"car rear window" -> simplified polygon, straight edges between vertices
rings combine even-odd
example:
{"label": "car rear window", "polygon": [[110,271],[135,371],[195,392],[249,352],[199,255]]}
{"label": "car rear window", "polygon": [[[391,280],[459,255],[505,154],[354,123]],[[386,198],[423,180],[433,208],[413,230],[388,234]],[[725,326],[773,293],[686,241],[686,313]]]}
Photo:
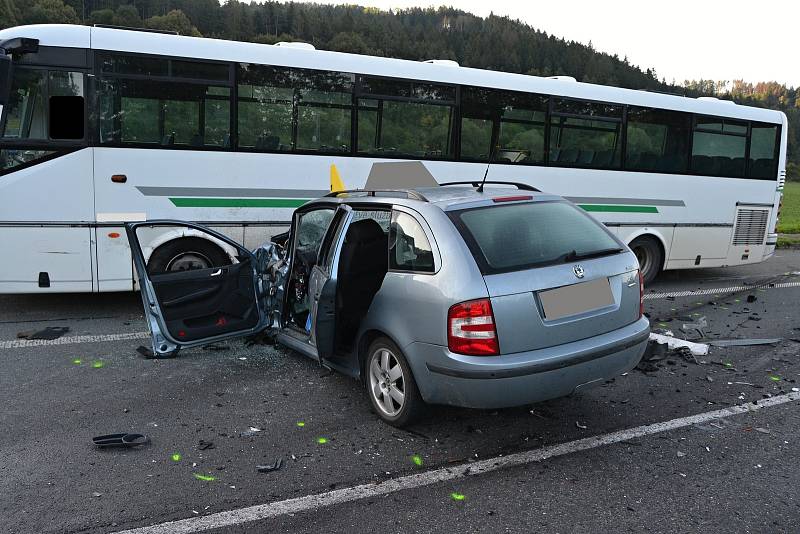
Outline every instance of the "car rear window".
{"label": "car rear window", "polygon": [[564,201],[549,201],[498,205],[455,211],[449,214],[471,251],[483,273],[488,274],[513,271],[581,259],[587,255],[600,255],[618,252],[622,247],[602,226],[579,208]]}

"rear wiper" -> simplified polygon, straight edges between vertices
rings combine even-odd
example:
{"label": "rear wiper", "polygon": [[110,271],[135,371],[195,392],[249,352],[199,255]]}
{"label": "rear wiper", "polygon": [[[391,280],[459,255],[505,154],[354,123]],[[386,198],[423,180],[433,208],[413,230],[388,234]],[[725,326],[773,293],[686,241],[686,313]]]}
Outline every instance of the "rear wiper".
{"label": "rear wiper", "polygon": [[587,252],[578,254],[576,250],[573,250],[567,253],[563,257],[565,263],[578,260],[591,258],[614,254],[621,252],[625,249],[617,247],[615,248],[610,248]]}

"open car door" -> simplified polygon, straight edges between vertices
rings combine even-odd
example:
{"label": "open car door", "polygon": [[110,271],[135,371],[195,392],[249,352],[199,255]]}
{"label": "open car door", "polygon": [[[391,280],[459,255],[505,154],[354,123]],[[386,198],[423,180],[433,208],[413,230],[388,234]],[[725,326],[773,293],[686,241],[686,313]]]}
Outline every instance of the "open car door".
{"label": "open car door", "polygon": [[318,261],[311,271],[309,278],[309,294],[311,298],[311,314],[313,321],[311,336],[314,345],[320,362],[331,363],[335,352],[337,324],[336,316],[337,310],[337,277],[339,252],[353,215],[350,206],[342,204],[337,209],[327,230],[320,247]]}
{"label": "open car door", "polygon": [[[269,324],[269,315],[265,305],[268,288],[262,287],[263,281],[256,269],[256,258],[251,252],[222,234],[193,223],[168,220],[127,223],[126,229],[139,282],[146,320],[152,337],[152,349],[155,356],[168,356],[181,349],[254,334],[264,329]],[[141,236],[146,236],[149,243],[168,233],[171,237],[192,236],[209,240],[234,258],[232,264],[207,268],[149,273],[140,242]]]}

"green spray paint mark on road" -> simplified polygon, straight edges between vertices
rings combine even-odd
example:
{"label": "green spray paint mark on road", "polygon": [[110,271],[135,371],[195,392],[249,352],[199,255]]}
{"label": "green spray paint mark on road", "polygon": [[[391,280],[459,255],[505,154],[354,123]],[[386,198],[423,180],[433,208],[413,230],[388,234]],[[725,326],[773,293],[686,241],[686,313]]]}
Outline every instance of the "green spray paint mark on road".
{"label": "green spray paint mark on road", "polygon": [[204,208],[296,208],[306,203],[310,199],[274,198],[276,199],[253,198],[180,198],[170,197],[169,200],[177,207]]}
{"label": "green spray paint mark on road", "polygon": [[630,213],[658,213],[658,209],[654,206],[615,205],[591,204],[578,204],[581,208],[588,212],[607,212]]}
{"label": "green spray paint mark on road", "polygon": [[411,457],[411,461],[418,467],[422,467],[423,465],[423,460],[421,456],[419,455],[414,455]]}
{"label": "green spray paint mark on road", "polygon": [[104,363],[102,360],[96,360],[92,362],[92,368],[99,369],[99,368],[103,368],[105,364]]}
{"label": "green spray paint mark on road", "polygon": [[301,421],[298,421],[296,424],[297,427],[301,427],[301,428],[305,426],[305,422]]}
{"label": "green spray paint mark on road", "polygon": [[194,477],[199,480],[208,482],[217,480],[216,479],[216,477],[209,475],[205,475],[198,473],[194,473]]}
{"label": "green spray paint mark on road", "polygon": [[450,495],[451,499],[455,501],[463,501],[467,498],[466,497],[465,495],[457,492],[452,492]]}
{"label": "green spray paint mark on road", "polygon": [[175,453],[171,455],[171,459],[176,462],[180,461],[182,458],[181,454],[177,453]]}
{"label": "green spray paint mark on road", "polygon": [[80,365],[82,362],[82,360],[78,358],[72,360],[72,363],[76,365]]}
{"label": "green spray paint mark on road", "polygon": [[318,437],[315,441],[319,444],[324,444],[328,443],[328,438],[322,437]]}

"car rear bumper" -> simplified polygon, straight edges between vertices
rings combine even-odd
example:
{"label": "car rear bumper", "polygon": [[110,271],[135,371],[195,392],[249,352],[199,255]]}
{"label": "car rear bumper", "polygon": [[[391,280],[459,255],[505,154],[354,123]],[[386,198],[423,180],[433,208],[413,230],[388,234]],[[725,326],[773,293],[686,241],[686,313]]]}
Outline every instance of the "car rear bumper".
{"label": "car rear bumper", "polygon": [[577,390],[614,377],[631,369],[639,362],[646,346],[649,334],[649,321],[645,318],[614,331],[590,338],[544,349],[493,357],[465,356],[449,352],[447,347],[422,343],[413,343],[404,348],[422,397],[426,402],[476,408],[498,408],[522,405],[568,395]]}

